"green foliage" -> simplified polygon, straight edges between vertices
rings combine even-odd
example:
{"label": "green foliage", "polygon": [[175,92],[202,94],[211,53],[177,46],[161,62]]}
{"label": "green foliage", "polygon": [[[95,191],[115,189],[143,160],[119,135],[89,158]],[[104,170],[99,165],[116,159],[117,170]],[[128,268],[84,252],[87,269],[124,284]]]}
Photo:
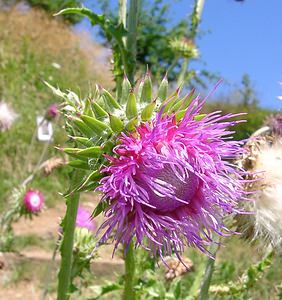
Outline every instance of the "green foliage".
{"label": "green foliage", "polygon": [[[164,276],[163,269],[159,268],[156,264],[155,258],[151,257],[147,252],[142,249],[135,249],[134,253],[136,265],[136,280],[134,285],[135,295],[135,299],[138,300],[146,299],[151,300],[182,300],[184,295],[183,288],[183,282],[181,277],[178,277],[169,282],[164,280]],[[109,294],[116,300],[115,296],[119,294],[123,290],[124,276],[120,276],[116,283],[107,281],[103,285],[97,286],[92,286],[91,289],[95,294],[96,296],[87,300],[107,299],[102,296],[106,296]]]}
{"label": "green foliage", "polygon": [[97,296],[86,299],[88,300],[97,300],[101,299],[101,297],[110,293],[122,290],[122,282],[115,283],[113,282],[106,281],[105,284],[101,285],[99,285],[91,286],[91,291],[95,293]]}
{"label": "green foliage", "polygon": [[2,212],[0,220],[0,251],[5,252],[12,251],[14,242],[14,236],[12,228],[13,223],[17,221],[20,217],[22,215],[23,205],[22,199],[24,195],[25,190],[24,186],[19,188],[14,188],[11,193],[8,199],[7,205],[5,211]]}
{"label": "green foliage", "polygon": [[[144,71],[144,67],[148,66],[154,77],[159,77],[163,75],[171,65],[176,58],[177,58],[173,48],[169,46],[172,40],[184,37],[188,30],[188,19],[177,22],[177,24],[168,29],[169,20],[168,13],[170,7],[169,4],[165,4],[160,0],[156,0],[151,4],[143,2],[143,9],[141,13],[142,17],[139,28],[137,43],[137,62],[142,71]],[[178,60],[174,68],[168,73],[169,80],[174,81],[177,77],[179,69],[181,65],[181,60]]]}
{"label": "green foliage", "polygon": [[[141,17],[138,25],[137,40],[137,69],[139,73],[144,73],[147,67],[149,68],[153,79],[155,81],[168,71],[168,77],[170,81],[176,81],[178,77],[184,58],[187,58],[182,50],[183,46],[189,45],[189,51],[184,53],[189,53],[188,59],[192,60],[198,58],[196,47],[193,42],[198,32],[198,26],[200,21],[197,15],[196,7],[196,3],[190,17],[177,21],[176,24],[171,25],[171,21],[169,17],[169,10],[173,1],[171,3],[161,0],[147,1],[149,0],[142,0],[140,13]],[[108,0],[99,0],[102,11],[111,19],[113,23],[118,24],[117,10],[111,7]],[[184,79],[188,82],[194,80],[194,84],[199,84],[204,85],[204,81],[197,75],[195,70],[189,70]],[[205,70],[202,70],[200,76],[209,80],[214,80],[214,76]],[[100,31],[101,36],[105,36],[103,30]],[[174,46],[175,42],[181,46],[177,47]]]}
{"label": "green foliage", "polygon": [[123,25],[115,23],[111,19],[107,19],[104,15],[99,15],[88,9],[84,8],[68,8],[60,11],[57,15],[79,15],[87,17],[91,21],[92,26],[99,25],[99,26],[107,40],[108,44],[112,46],[114,62],[113,65],[113,74],[118,87],[119,83],[124,73],[129,74],[132,67],[132,56],[127,50],[122,38],[126,35],[126,31]]}
{"label": "green foliage", "polygon": [[210,292],[215,294],[219,296],[227,295],[233,297],[242,297],[249,291],[256,286],[257,281],[262,278],[267,269],[270,267],[274,253],[273,251],[270,251],[262,260],[248,267],[240,278],[236,281],[231,281],[224,285],[215,285],[210,287]]}
{"label": "green foliage", "polygon": [[258,99],[256,98],[254,88],[253,88],[250,76],[247,74],[243,74],[241,82],[242,86],[242,87],[240,90],[240,91],[242,98],[242,104],[246,107],[251,107],[249,106],[256,107],[258,104]]}

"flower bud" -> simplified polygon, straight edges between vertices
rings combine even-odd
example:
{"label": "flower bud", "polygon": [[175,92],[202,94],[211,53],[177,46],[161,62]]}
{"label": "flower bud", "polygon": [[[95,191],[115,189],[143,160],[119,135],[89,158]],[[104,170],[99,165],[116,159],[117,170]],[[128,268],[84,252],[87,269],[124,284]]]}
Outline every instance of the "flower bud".
{"label": "flower bud", "polygon": [[47,109],[46,114],[46,119],[51,120],[56,118],[56,116],[57,118],[59,114],[58,105],[57,103],[55,103],[51,104]]}
{"label": "flower bud", "polygon": [[191,39],[183,38],[181,39],[175,39],[170,42],[170,45],[172,49],[182,57],[184,58],[193,59],[198,58],[199,54],[199,52],[198,50]]}

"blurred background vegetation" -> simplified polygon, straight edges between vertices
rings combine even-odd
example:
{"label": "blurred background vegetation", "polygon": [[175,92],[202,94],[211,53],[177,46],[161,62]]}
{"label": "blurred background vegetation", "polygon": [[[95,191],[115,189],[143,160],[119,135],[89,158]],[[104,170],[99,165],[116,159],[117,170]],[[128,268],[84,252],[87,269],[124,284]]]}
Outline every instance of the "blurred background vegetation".
{"label": "blurred background vegetation", "polygon": [[[91,38],[86,35],[77,36],[69,26],[38,9],[23,10],[15,8],[0,11],[0,99],[10,103],[19,116],[11,130],[0,134],[0,142],[1,146],[0,157],[2,163],[0,170],[0,180],[1,195],[0,208],[4,204],[7,193],[21,181],[25,179],[38,160],[45,143],[36,141],[30,150],[33,133],[36,128],[36,115],[43,115],[49,104],[53,103],[58,101],[42,81],[45,80],[64,89],[71,89],[81,96],[86,96],[92,85],[98,83],[108,86],[111,84],[111,77],[107,63],[101,63],[98,58],[103,55],[101,47],[91,41]],[[51,204],[53,198],[57,198],[57,192],[65,189],[62,185],[65,181],[64,174],[56,173],[53,181],[45,178],[37,178],[33,184],[34,188],[41,188],[47,196],[47,204]],[[54,141],[49,150],[48,158],[55,155],[54,145],[61,145],[66,139],[59,125],[55,127],[56,132]]]}
{"label": "blurred background vegetation", "polygon": [[[0,134],[0,165],[0,210],[4,209],[10,191],[25,178],[36,163],[44,146],[41,142],[35,141],[31,151],[30,146],[36,125],[36,116],[44,113],[48,105],[58,101],[44,84],[43,79],[63,90],[69,89],[84,97],[96,82],[109,89],[113,84],[109,52],[107,43],[100,33],[99,44],[87,33],[77,34],[72,26],[82,20],[76,15],[64,15],[64,19],[60,17],[55,18],[51,15],[63,8],[82,5],[83,1],[69,0],[29,0],[24,4],[18,1],[0,1],[0,99],[9,103],[20,116],[9,131]],[[167,26],[169,6],[161,0],[155,0],[143,7],[138,44],[138,73],[142,74],[147,64],[155,82],[161,79],[170,65],[174,64],[168,75],[174,86],[185,57],[170,46],[171,41],[176,38],[189,40],[193,25],[186,20],[181,20],[174,26]],[[247,112],[247,123],[237,125],[235,139],[243,139],[248,137],[263,124],[264,119],[273,112],[259,106],[260,102],[253,87],[251,78],[246,74],[242,74],[242,79],[237,88],[227,95],[212,96],[205,107],[206,111],[221,110],[225,113]],[[220,257],[214,281],[216,283],[222,281],[222,276],[228,281],[237,277],[242,270],[253,261],[253,248],[237,239],[230,239],[223,253],[230,253],[230,257]],[[63,168],[55,171],[50,178],[41,176],[36,178],[31,187],[42,190],[48,207],[55,206],[58,201],[63,201],[57,193],[66,191],[68,169]],[[241,299],[270,299],[277,291],[277,286],[282,275],[278,268],[272,268],[267,275],[263,285],[254,292],[255,297]],[[215,83],[218,77],[211,72],[216,70],[189,70],[185,75],[188,82],[187,88],[195,87],[201,90],[211,83]],[[48,157],[59,155],[53,146],[63,144],[67,139],[59,121],[55,128],[54,140],[49,148]],[[96,3],[109,16],[118,21],[108,1],[100,0]]]}

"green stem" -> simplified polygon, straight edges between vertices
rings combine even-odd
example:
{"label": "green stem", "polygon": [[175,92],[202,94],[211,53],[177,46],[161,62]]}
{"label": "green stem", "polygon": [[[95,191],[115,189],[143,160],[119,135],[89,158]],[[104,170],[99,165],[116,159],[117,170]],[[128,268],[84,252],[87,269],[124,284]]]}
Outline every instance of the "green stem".
{"label": "green stem", "polygon": [[136,69],[136,56],[137,52],[136,48],[137,40],[137,29],[139,14],[140,0],[130,0],[129,10],[128,17],[128,25],[127,23],[128,28],[127,43],[126,47],[128,52],[128,56],[127,68],[126,73],[127,71],[127,76],[132,85],[134,85],[134,76]]}
{"label": "green stem", "polygon": [[181,67],[181,70],[177,81],[177,85],[178,87],[183,84],[183,83],[185,80],[185,78],[188,66],[189,60],[188,58],[185,58]]}
{"label": "green stem", "polygon": [[[127,0],[119,0],[119,9],[118,13],[119,17],[119,24],[122,24],[126,29],[126,25],[127,5]],[[123,46],[126,46],[126,41],[127,39],[125,35],[122,39],[122,44],[119,48],[121,57],[120,55],[121,62],[117,65],[123,64],[124,68],[125,71],[127,67],[126,68],[127,61],[125,56],[123,52],[124,52],[124,50]],[[121,98],[122,86],[123,76],[124,74],[119,73],[116,77],[116,86],[117,98],[119,99]]]}
{"label": "green stem", "polygon": [[205,270],[205,261],[203,260],[202,259],[199,265],[198,270],[193,280],[193,283],[190,289],[189,290],[189,295],[186,300],[193,300],[197,299],[197,298],[199,294],[201,284],[203,275]]}
{"label": "green stem", "polygon": [[203,9],[205,2],[205,0],[198,0],[197,3],[197,4],[196,8],[199,22],[200,22],[202,14]]}
{"label": "green stem", "polygon": [[205,1],[206,0],[195,0],[194,11],[193,9],[192,19],[191,30],[190,35],[190,37],[193,41],[196,37],[197,34],[199,23],[200,25],[202,13]]}
{"label": "green stem", "polygon": [[129,245],[125,255],[125,276],[124,295],[123,300],[134,300],[135,298],[134,285],[135,262],[134,257],[134,250],[133,243],[132,241]]}
{"label": "green stem", "polygon": [[119,0],[119,23],[124,25],[124,28],[126,28],[126,19],[127,9],[126,11],[127,5],[127,0]]}
{"label": "green stem", "polygon": [[[71,280],[71,272],[73,251],[73,247],[75,226],[77,213],[79,202],[80,193],[76,192],[69,195],[66,199],[67,208],[66,212],[65,217],[62,222],[63,234],[63,238],[61,246],[61,261],[60,270],[58,276],[59,284],[58,282],[57,300],[65,300],[69,299],[69,291]],[[81,171],[74,170],[72,175],[73,177],[71,182],[70,189],[77,185],[80,180],[82,175]]]}
{"label": "green stem", "polygon": [[[195,0],[194,10],[192,16],[191,15],[192,21],[190,32],[190,39],[195,40],[197,33],[199,24],[200,24],[202,13],[205,2],[205,0]],[[177,85],[179,86],[184,82],[188,68],[189,60],[188,58],[185,58],[181,68],[180,74],[177,81]]]}
{"label": "green stem", "polygon": [[174,68],[177,64],[179,59],[179,58],[180,57],[176,56],[167,70],[167,74],[171,74],[170,73]]}
{"label": "green stem", "polygon": [[214,266],[217,252],[219,248],[219,239],[218,237],[216,238],[215,236],[214,241],[215,243],[212,245],[210,251],[213,256],[213,258],[208,258],[207,262],[203,279],[200,291],[199,300],[207,300],[208,298],[209,289],[212,277],[214,270]]}

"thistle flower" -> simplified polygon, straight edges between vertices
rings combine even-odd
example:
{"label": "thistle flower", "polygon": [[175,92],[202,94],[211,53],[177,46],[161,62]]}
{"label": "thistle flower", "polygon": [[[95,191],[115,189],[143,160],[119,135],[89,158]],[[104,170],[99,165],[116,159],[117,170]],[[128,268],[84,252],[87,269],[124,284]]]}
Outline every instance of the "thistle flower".
{"label": "thistle flower", "polygon": [[85,228],[89,230],[90,231],[94,231],[96,226],[95,226],[94,222],[91,217],[91,214],[85,209],[81,207],[78,208],[78,209],[76,221],[76,226],[81,228]]}
{"label": "thistle flower", "polygon": [[205,100],[201,100],[199,96],[194,99],[194,90],[183,98],[180,94],[182,90],[178,89],[167,98],[168,82],[166,77],[162,80],[155,96],[149,72],[133,90],[126,76],[123,81],[120,99],[115,99],[108,91],[96,87],[92,94],[85,100],[80,100],[78,96],[72,92],[65,93],[49,85],[55,94],[64,99],[62,111],[67,119],[66,126],[71,134],[70,138],[75,141],[74,148],[60,149],[73,158],[68,164],[73,167],[87,170],[87,175],[75,189],[77,191],[88,191],[96,189],[103,193],[103,198],[93,212],[94,217],[104,211],[107,219],[99,228],[104,232],[99,243],[104,243],[111,235],[115,241],[115,250],[119,243],[127,245],[134,239],[136,247],[141,246],[162,258],[167,255],[176,254],[180,261],[185,245],[196,247],[207,254],[206,246],[210,244],[214,233],[221,235],[233,233],[224,226],[223,216],[241,211],[237,208],[238,202],[247,194],[243,187],[245,173],[232,164],[231,160],[242,154],[241,142],[229,140],[232,132],[228,128],[242,121],[230,121],[231,117],[239,116],[230,114],[223,116],[218,111],[207,115],[201,115],[200,112]]}
{"label": "thistle flower", "polygon": [[46,118],[49,120],[55,119],[58,115],[59,113],[58,109],[58,105],[55,103],[51,104],[47,109],[46,114]]}
{"label": "thistle flower", "polygon": [[10,128],[18,116],[14,111],[6,102],[2,101],[1,103],[0,101],[0,131],[4,132],[5,131],[9,129],[11,129]]}
{"label": "thistle flower", "polygon": [[141,124],[132,134],[121,133],[118,144],[114,149],[114,156],[106,155],[109,165],[102,170],[106,176],[100,180],[100,185],[97,189],[104,194],[102,201],[109,201],[109,206],[105,214],[107,219],[100,227],[106,230],[100,241],[105,242],[113,233],[115,242],[115,249],[120,242],[128,245],[136,235],[136,246],[140,245],[162,258],[166,255],[176,254],[179,259],[184,250],[185,245],[199,248],[202,252],[207,252],[206,247],[212,240],[212,236],[214,232],[220,235],[231,233],[225,226],[223,222],[223,215],[239,211],[237,207],[238,201],[244,197],[242,173],[230,161],[242,153],[241,142],[228,140],[228,136],[233,133],[227,128],[241,122],[228,120],[236,115],[229,114],[224,117],[215,111],[199,119],[199,113],[204,103],[197,97],[190,104],[182,119],[178,121],[178,113],[163,114],[164,106],[152,121]]}
{"label": "thistle flower", "polygon": [[44,199],[42,193],[37,190],[33,190],[31,189],[27,191],[24,196],[24,206],[29,213],[36,213],[40,211],[41,211],[42,208],[44,203]]}

